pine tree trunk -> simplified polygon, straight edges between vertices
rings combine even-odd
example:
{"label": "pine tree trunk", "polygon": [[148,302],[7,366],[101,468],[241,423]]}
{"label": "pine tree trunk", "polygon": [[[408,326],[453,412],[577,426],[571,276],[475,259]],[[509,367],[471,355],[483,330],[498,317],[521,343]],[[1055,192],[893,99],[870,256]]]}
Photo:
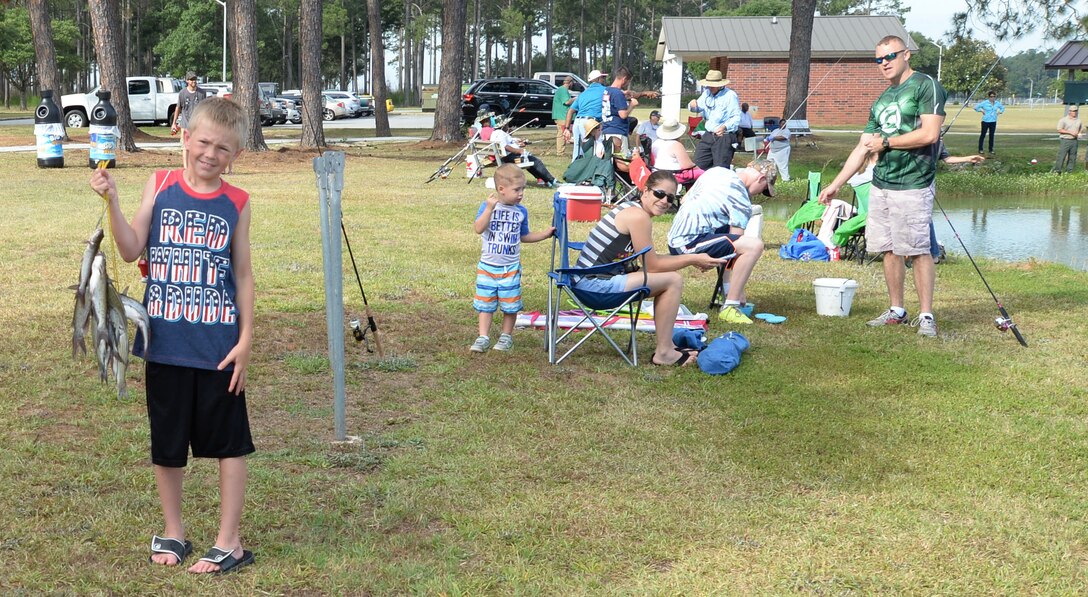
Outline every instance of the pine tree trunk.
{"label": "pine tree trunk", "polygon": [[261,124],[260,105],[260,95],[258,85],[258,64],[256,33],[256,13],[255,0],[231,0],[228,4],[230,19],[229,27],[233,29],[231,56],[233,80],[233,90],[232,99],[241,106],[244,112],[252,115],[249,135],[244,145],[248,151],[267,151]]}
{"label": "pine tree trunk", "polygon": [[119,148],[126,152],[140,151],[135,142],[136,129],[132,121],[128,99],[126,75],[124,70],[123,41],[121,34],[121,24],[118,4],[118,0],[89,0],[89,11],[94,34],[95,51],[99,67],[101,88],[111,90],[111,103],[117,112],[117,124],[120,134]]}
{"label": "pine tree trunk", "polygon": [[373,93],[375,100],[375,136],[380,137],[390,137],[391,133],[386,105],[388,94],[385,78],[385,68],[384,45],[382,38],[380,7],[380,0],[367,0],[369,30],[371,45],[372,75]]}
{"label": "pine tree trunk", "polygon": [[327,145],[324,137],[322,116],[324,108],[321,91],[322,9],[322,0],[301,0],[300,12],[299,38],[300,42],[299,55],[301,63],[300,72],[301,89],[303,98],[302,113],[302,135],[300,144],[301,148],[323,148]]}
{"label": "pine tree trunk", "polygon": [[60,85],[60,79],[56,64],[56,60],[51,23],[46,0],[27,0],[27,7],[30,19],[31,29],[37,64],[39,88],[53,90],[56,98],[63,94]]}
{"label": "pine tree trunk", "polygon": [[784,108],[784,116],[793,119],[807,119],[807,107],[805,100],[809,87],[812,38],[812,29],[815,11],[815,0],[792,0],[792,18],[790,42],[790,53],[787,77],[787,87],[786,104]]}
{"label": "pine tree trunk", "polygon": [[545,16],[546,60],[546,70],[550,71],[554,71],[553,60],[553,28],[552,17],[554,10],[554,0],[548,0]]}
{"label": "pine tree trunk", "polygon": [[460,128],[461,112],[460,90],[462,78],[465,44],[466,8],[463,0],[443,0],[443,33],[442,64],[439,83],[439,91],[435,115],[435,125],[431,139],[448,142],[461,142],[465,139]]}
{"label": "pine tree trunk", "polygon": [[[55,101],[60,106],[60,98],[63,94],[59,72],[57,68],[51,23],[48,9],[47,0],[28,0],[27,5],[36,57],[39,88],[43,90],[53,90]],[[69,139],[65,128],[64,139]]]}

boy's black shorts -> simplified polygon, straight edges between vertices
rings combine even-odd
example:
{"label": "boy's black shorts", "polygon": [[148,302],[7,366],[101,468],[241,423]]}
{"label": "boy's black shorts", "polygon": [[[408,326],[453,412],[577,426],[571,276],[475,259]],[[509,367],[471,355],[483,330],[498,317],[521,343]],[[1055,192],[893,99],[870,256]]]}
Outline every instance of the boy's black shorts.
{"label": "boy's black shorts", "polygon": [[190,446],[194,458],[229,458],[247,455],[255,451],[250,432],[244,391],[238,396],[227,392],[233,372],[199,369],[145,362],[147,404],[151,436],[152,464],[168,467],[185,467]]}

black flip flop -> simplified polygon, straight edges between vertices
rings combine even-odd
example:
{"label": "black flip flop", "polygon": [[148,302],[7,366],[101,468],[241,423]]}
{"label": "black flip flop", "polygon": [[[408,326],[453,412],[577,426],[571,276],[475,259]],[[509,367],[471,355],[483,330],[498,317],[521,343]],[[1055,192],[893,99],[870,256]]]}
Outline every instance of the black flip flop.
{"label": "black flip flop", "polygon": [[[152,555],[157,554],[172,554],[177,560],[174,566],[180,566],[184,561],[193,551],[193,546],[191,542],[187,540],[183,542],[177,539],[171,538],[161,538],[156,535],[152,538],[151,547]],[[149,555],[149,562],[154,564],[167,565],[156,562]]]}
{"label": "black flip flop", "polygon": [[243,550],[242,558],[237,558],[233,556],[233,550],[224,549],[213,545],[199,561],[205,561],[219,565],[221,569],[211,574],[223,574],[231,572],[251,564],[255,562],[255,556],[251,551]]}
{"label": "black flip flop", "polygon": [[683,367],[691,357],[698,355],[698,352],[693,349],[678,349],[682,356],[672,363],[658,363],[651,358],[651,364],[658,366],[668,366]]}

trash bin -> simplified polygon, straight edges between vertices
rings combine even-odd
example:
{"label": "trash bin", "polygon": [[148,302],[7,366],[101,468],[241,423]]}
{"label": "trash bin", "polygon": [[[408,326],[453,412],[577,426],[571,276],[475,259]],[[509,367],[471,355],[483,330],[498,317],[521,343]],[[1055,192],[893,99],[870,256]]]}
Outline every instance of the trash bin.
{"label": "trash bin", "polygon": [[386,101],[386,107],[387,113],[393,111],[394,109],[394,105],[391,99],[392,98],[387,98]]}
{"label": "trash bin", "polygon": [[422,86],[422,112],[432,112],[436,111],[439,87],[435,85]]}

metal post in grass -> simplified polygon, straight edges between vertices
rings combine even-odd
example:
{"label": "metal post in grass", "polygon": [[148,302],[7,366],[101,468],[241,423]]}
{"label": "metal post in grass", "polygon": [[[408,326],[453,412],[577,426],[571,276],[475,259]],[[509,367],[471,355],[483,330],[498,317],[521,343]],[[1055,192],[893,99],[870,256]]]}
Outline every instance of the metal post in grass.
{"label": "metal post in grass", "polygon": [[333,372],[334,394],[335,441],[346,441],[345,403],[344,338],[342,329],[343,315],[343,293],[342,248],[340,240],[341,224],[341,194],[343,189],[344,153],[328,151],[313,160],[319,194],[319,204],[325,289],[325,300],[328,340],[329,362]]}

